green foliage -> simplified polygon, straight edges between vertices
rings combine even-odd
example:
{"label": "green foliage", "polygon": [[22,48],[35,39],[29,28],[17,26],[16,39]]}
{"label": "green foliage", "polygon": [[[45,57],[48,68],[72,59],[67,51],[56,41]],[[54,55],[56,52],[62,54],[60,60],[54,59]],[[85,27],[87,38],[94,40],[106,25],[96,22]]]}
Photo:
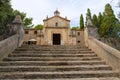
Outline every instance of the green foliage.
{"label": "green foliage", "polygon": [[45,27],[43,25],[39,24],[35,26],[35,29],[41,29],[41,30]]}
{"label": "green foliage", "polygon": [[1,36],[4,32],[7,25],[7,24],[12,23],[10,22],[14,19],[14,15],[12,14],[13,10],[11,7],[10,0],[0,0],[0,34]]}
{"label": "green foliage", "polygon": [[106,4],[105,7],[105,11],[104,12],[106,16],[114,16],[115,17],[114,13],[110,4]]}
{"label": "green foliage", "polygon": [[84,22],[83,15],[81,13],[80,20],[80,29],[84,29]]}
{"label": "green foliage", "polygon": [[26,13],[22,12],[17,11],[19,10],[14,10],[13,14],[15,15],[15,16],[19,14],[21,17],[22,21],[25,26],[25,28],[32,28],[33,26],[32,22],[33,18],[30,18],[26,17]]}
{"label": "green foliage", "polygon": [[92,20],[93,25],[97,27],[98,27],[98,20],[96,15],[94,13]]}
{"label": "green foliage", "polygon": [[33,27],[34,26],[30,24],[32,24],[32,20],[34,19],[30,18],[25,18],[24,22],[23,22],[26,27],[29,28]]}
{"label": "green foliage", "polygon": [[[119,32],[120,33],[120,22],[117,22],[113,30],[113,32],[112,36],[118,38],[119,38],[118,33]],[[119,35],[120,35],[120,34],[119,34]]]}
{"label": "green foliage", "polygon": [[105,6],[105,10],[104,10],[102,23],[100,27],[99,32],[101,37],[111,37],[111,36],[113,32],[113,30],[116,24],[116,20],[117,21],[113,11],[110,4],[106,4]]}
{"label": "green foliage", "polygon": [[102,16],[101,11],[98,16],[98,29],[99,29],[102,23],[103,19],[103,14]]}
{"label": "green foliage", "polygon": [[[87,10],[86,16],[87,16],[89,16],[92,21],[91,12],[89,8]],[[87,21],[87,17],[86,17],[86,21]]]}
{"label": "green foliage", "polygon": [[71,30],[79,30],[80,29],[77,25],[76,27],[72,27]]}
{"label": "green foliage", "polygon": [[11,23],[12,23],[12,22],[14,19],[16,15],[20,14],[23,22],[26,27],[31,27],[32,25],[32,18],[28,18],[26,17],[26,13],[23,13],[22,11],[22,13],[16,10],[12,10],[14,9],[11,7],[10,1],[12,0],[0,0],[0,35],[3,35],[6,29],[7,29],[7,25]]}

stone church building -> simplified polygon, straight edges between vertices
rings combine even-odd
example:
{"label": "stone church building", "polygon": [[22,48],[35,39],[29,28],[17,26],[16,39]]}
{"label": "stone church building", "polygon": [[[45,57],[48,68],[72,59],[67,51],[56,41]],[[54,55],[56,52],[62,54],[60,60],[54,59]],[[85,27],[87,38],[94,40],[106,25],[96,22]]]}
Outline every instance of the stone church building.
{"label": "stone church building", "polygon": [[60,16],[60,13],[57,9],[54,13],[54,16],[49,18],[47,16],[46,19],[43,20],[44,24],[44,28],[42,30],[38,29],[25,29],[24,39],[24,43],[28,44],[32,44],[30,43],[32,42],[37,45],[83,45],[84,43],[84,32],[79,30],[71,30],[70,27],[70,20],[67,19],[67,17],[64,18]]}

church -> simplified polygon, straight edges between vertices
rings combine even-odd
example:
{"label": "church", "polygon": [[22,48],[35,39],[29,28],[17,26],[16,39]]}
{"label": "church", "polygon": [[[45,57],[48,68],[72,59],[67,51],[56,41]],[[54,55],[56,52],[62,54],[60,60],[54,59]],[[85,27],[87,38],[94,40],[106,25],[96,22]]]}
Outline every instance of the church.
{"label": "church", "polygon": [[70,20],[66,18],[68,17],[62,17],[61,18],[60,13],[57,9],[54,13],[54,16],[50,17],[47,16],[46,19],[43,20],[44,24],[44,28],[42,30],[38,29],[33,29],[35,28],[29,29],[25,29],[24,38],[24,44],[29,44],[44,45],[83,45],[84,43],[84,31],[80,30],[71,30],[70,27]]}

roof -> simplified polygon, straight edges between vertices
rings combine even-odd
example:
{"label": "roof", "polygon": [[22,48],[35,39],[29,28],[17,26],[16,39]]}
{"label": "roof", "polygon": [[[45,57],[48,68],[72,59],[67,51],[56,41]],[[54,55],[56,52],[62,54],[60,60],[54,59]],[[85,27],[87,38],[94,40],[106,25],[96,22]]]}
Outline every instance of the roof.
{"label": "roof", "polygon": [[65,20],[70,22],[71,21],[66,18],[64,18],[60,16],[55,16],[42,20],[45,21],[46,21],[56,17],[58,17]]}
{"label": "roof", "polygon": [[23,30],[40,30],[42,29],[32,28],[26,28]]}
{"label": "roof", "polygon": [[28,41],[38,41],[35,39],[31,39]]}

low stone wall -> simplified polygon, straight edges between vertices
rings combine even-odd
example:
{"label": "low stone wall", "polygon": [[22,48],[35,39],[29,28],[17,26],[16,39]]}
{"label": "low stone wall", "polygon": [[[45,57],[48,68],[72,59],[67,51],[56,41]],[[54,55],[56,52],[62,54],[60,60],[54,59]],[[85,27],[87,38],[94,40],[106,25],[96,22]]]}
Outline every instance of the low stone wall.
{"label": "low stone wall", "polygon": [[17,48],[19,44],[19,35],[17,34],[15,35],[14,35],[4,40],[0,41],[0,61],[6,56]]}
{"label": "low stone wall", "polygon": [[88,43],[90,49],[91,49],[99,56],[104,60],[111,66],[114,68],[112,69],[119,70],[120,72],[120,52],[117,50],[103,43],[92,37],[89,37],[88,41],[89,45]]}
{"label": "low stone wall", "polygon": [[92,38],[89,34],[88,36],[88,30],[86,29],[84,33],[87,35],[84,35],[85,41],[85,45],[89,48],[93,50],[91,51],[93,51],[100,57],[105,61],[106,61],[106,63],[110,65],[113,69],[119,71],[120,74],[120,51],[118,51],[118,50],[113,48],[106,44],[98,40],[93,37]]}
{"label": "low stone wall", "polygon": [[99,40],[108,45],[120,51],[120,38],[100,38]]}

